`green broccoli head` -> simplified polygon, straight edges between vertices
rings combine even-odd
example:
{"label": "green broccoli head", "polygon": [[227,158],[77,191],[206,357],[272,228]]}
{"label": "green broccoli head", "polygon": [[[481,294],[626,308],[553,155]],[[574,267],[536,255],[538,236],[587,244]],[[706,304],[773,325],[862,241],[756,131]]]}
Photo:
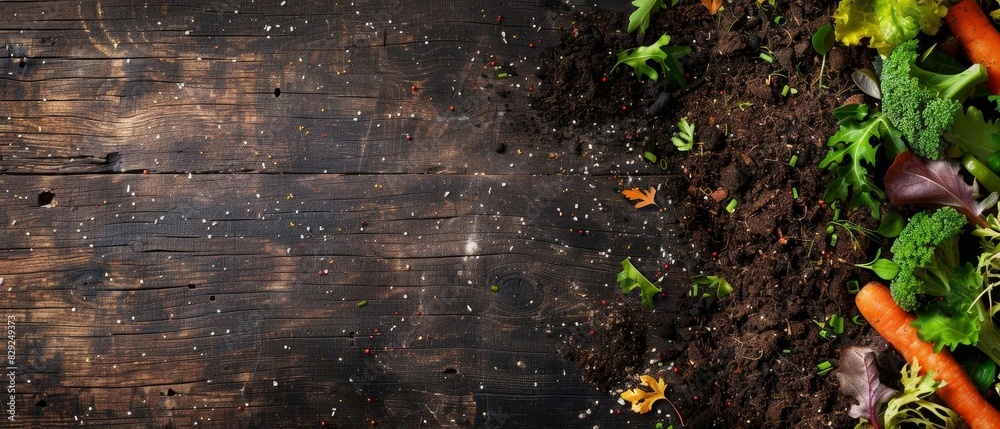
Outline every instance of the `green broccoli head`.
{"label": "green broccoli head", "polygon": [[941,159],[948,145],[940,137],[952,127],[955,115],[960,111],[962,101],[972,94],[977,86],[987,80],[987,73],[982,65],[976,64],[957,74],[947,74],[926,70],[917,65],[917,39],[912,39],[897,46],[884,61],[880,78],[883,106],[883,110],[892,124],[902,132],[914,153],[927,159]]}
{"label": "green broccoli head", "polygon": [[890,286],[893,298],[904,310],[912,311],[918,307],[920,294],[941,297],[947,295],[951,289],[950,282],[960,264],[958,244],[958,238],[967,221],[965,216],[952,207],[944,207],[932,213],[921,212],[914,215],[892,245],[893,260],[900,268],[899,273]]}

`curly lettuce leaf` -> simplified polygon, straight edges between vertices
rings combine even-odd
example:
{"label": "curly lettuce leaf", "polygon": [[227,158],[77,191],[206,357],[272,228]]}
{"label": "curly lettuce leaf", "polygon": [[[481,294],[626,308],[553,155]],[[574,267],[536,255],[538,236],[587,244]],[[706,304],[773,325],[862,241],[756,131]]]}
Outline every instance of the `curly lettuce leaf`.
{"label": "curly lettuce leaf", "polygon": [[932,342],[936,352],[947,346],[953,351],[959,345],[972,345],[978,342],[979,323],[968,316],[960,315],[951,315],[941,312],[938,308],[919,312],[917,320],[912,323],[918,330],[918,336],[925,341]]}
{"label": "curly lettuce leaf", "polygon": [[835,32],[836,39],[846,45],[860,45],[863,39],[869,38],[869,46],[876,49],[883,55],[888,55],[896,45],[916,37],[921,32],[930,35],[936,34],[940,28],[942,20],[948,11],[942,0],[842,0],[834,14]]}
{"label": "curly lettuce leaf", "polygon": [[918,329],[918,337],[933,344],[936,353],[947,346],[953,352],[958,345],[976,345],[979,341],[979,335],[983,321],[978,313],[969,309],[978,298],[981,290],[982,278],[973,264],[967,263],[954,269],[950,283],[951,291],[942,299],[933,301],[927,304],[925,308],[917,313],[917,318],[912,325]]}
{"label": "curly lettuce leaf", "polygon": [[617,275],[617,280],[621,289],[623,294],[628,294],[634,289],[639,288],[642,302],[647,308],[653,308],[653,296],[662,292],[662,290],[654,285],[632,265],[630,259],[626,258],[621,263],[623,270]]}
{"label": "curly lettuce leaf", "polygon": [[903,366],[901,381],[904,389],[900,394],[889,400],[884,415],[886,428],[892,428],[901,427],[905,424],[912,424],[916,427],[931,429],[954,429],[959,418],[954,411],[942,405],[930,401],[926,398],[934,393],[937,389],[945,384],[934,379],[934,370],[922,376],[919,373],[921,368],[915,357],[910,365]]}

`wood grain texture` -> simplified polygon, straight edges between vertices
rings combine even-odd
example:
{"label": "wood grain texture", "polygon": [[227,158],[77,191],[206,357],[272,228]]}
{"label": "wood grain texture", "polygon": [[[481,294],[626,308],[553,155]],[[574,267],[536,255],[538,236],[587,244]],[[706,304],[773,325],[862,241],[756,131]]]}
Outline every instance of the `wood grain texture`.
{"label": "wood grain texture", "polygon": [[[110,172],[280,172],[319,173],[510,172],[509,162],[495,159],[498,145],[537,147],[537,139],[509,130],[516,113],[525,111],[529,88],[541,84],[533,75],[541,47],[557,39],[551,19],[563,12],[563,7],[545,7],[537,1],[489,2],[412,2],[379,0],[347,2],[309,1],[262,2],[174,2],[169,6],[138,5],[125,2],[32,2],[0,5],[1,40],[7,47],[7,57],[0,60],[0,96],[5,102],[0,124],[2,168],[7,173]],[[517,161],[518,172],[551,172],[585,165],[585,160],[546,163],[544,156]]]}
{"label": "wood grain texture", "polygon": [[[346,424],[383,419],[395,427],[421,423],[431,426],[505,425],[544,421],[554,426],[579,424],[576,415],[599,402],[611,406],[613,399],[583,383],[573,364],[557,355],[563,337],[586,319],[595,298],[616,293],[614,274],[622,257],[660,254],[672,222],[624,221],[627,202],[612,208],[593,202],[593,194],[614,195],[615,180],[583,176],[371,175],[119,175],[5,176],[0,186],[4,192],[0,262],[6,297],[3,311],[18,319],[24,394],[23,404],[46,400],[46,407],[23,406],[20,417],[45,422],[45,428],[81,421],[113,426],[189,427],[194,422],[236,422],[246,427],[304,427],[324,420]],[[52,191],[54,207],[38,207],[39,188]],[[533,415],[540,405],[552,414]]]}
{"label": "wood grain texture", "polygon": [[[617,398],[585,384],[574,364],[557,353],[565,335],[578,331],[599,299],[617,294],[614,277],[626,255],[648,270],[667,255],[683,256],[671,212],[637,212],[618,195],[619,180],[606,174],[621,168],[594,155],[630,148],[601,148],[579,155],[532,133],[514,117],[527,111],[538,49],[555,41],[557,18],[572,6],[548,2],[252,1],[229,0],[157,4],[120,1],[21,1],[0,3],[0,36],[7,51],[0,66],[0,309],[17,322],[17,421],[1,427],[322,427],[368,427],[373,419],[383,427],[574,427],[628,422],[613,414]],[[670,176],[646,176],[643,183],[670,183]],[[497,69],[514,76],[498,80]]]}

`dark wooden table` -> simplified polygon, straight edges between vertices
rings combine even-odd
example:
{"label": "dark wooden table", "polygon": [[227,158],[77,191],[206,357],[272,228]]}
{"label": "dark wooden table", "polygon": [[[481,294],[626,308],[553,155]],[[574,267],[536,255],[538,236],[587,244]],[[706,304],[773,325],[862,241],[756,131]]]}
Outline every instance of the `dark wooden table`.
{"label": "dark wooden table", "polygon": [[[10,338],[4,385],[15,390],[0,427],[356,427],[504,426],[509,427],[611,427],[658,420],[633,414],[615,396],[582,382],[578,368],[559,354],[565,336],[580,329],[603,298],[618,294],[615,278],[622,258],[662,258],[673,226],[669,213],[638,212],[617,194],[624,175],[639,172],[639,153],[582,142],[554,142],[525,128],[541,49],[554,44],[576,5],[545,0],[473,1],[186,0],[157,2],[99,1],[5,1],[0,4],[0,35],[7,53],[0,61],[0,313],[7,321]],[[664,183],[669,177],[636,176],[636,185]]]}

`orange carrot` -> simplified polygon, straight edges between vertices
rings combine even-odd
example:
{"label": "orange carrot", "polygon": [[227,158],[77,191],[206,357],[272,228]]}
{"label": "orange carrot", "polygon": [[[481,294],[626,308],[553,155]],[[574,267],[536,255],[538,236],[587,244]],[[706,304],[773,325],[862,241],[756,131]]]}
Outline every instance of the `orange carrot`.
{"label": "orange carrot", "polygon": [[976,0],[962,0],[948,8],[945,21],[952,33],[957,37],[967,56],[972,62],[981,64],[986,68],[988,75],[987,87],[991,93],[1000,95],[1000,34],[979,6]]}
{"label": "orange carrot", "polygon": [[856,295],[856,303],[861,313],[873,328],[895,348],[909,362],[916,358],[921,367],[921,373],[934,370],[936,379],[947,383],[936,391],[937,395],[973,429],[993,429],[1000,428],[1000,414],[980,393],[963,369],[946,349],[936,353],[932,344],[922,340],[917,335],[917,329],[911,325],[915,317],[898,306],[893,300],[889,288],[877,282],[870,282]]}

